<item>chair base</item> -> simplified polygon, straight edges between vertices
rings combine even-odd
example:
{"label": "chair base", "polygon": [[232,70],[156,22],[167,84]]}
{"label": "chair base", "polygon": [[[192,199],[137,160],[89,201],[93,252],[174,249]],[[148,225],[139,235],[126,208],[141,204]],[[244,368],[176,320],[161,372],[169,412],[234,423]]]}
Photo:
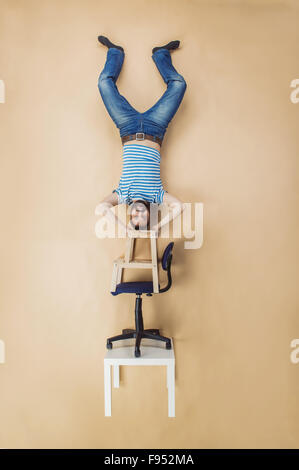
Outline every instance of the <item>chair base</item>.
{"label": "chair base", "polygon": [[135,357],[140,357],[140,346],[142,338],[152,339],[153,340],[162,341],[166,343],[166,349],[171,349],[171,339],[160,335],[159,329],[144,329],[144,326],[142,312],[142,298],[140,293],[136,293],[135,310],[135,329],[126,329],[122,330],[122,334],[113,337],[107,338],[107,349],[112,349],[113,342],[127,339],[136,338],[135,347]]}
{"label": "chair base", "polygon": [[135,357],[140,357],[140,346],[142,338],[153,339],[153,340],[162,341],[166,343],[166,349],[171,349],[171,342],[170,338],[165,337],[161,335],[158,329],[150,329],[140,330],[128,329],[124,329],[121,334],[107,339],[107,349],[112,349],[113,345],[113,342],[122,340],[127,339],[136,338],[135,347]]}

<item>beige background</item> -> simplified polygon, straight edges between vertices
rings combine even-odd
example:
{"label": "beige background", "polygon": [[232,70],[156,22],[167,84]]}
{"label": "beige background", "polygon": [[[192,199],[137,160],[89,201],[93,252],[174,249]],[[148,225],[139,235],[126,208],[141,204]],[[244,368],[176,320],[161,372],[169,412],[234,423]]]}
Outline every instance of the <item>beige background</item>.
{"label": "beige background", "polygon": [[[0,184],[1,233],[0,304],[0,338],[6,342],[6,363],[0,366],[0,448],[92,448],[134,448],[299,447],[299,365],[290,363],[290,340],[299,337],[298,293],[298,126],[299,106],[290,102],[291,80],[298,78],[299,12],[295,1],[202,1],[152,0],[148,1],[0,0],[0,77],[6,83],[6,103],[0,106],[1,179]],[[146,327],[160,327],[165,334],[174,337],[176,356],[176,419],[168,419],[165,374],[162,368],[125,368],[121,374],[121,389],[113,391],[113,417],[104,418],[103,360],[106,338],[133,324],[134,296],[113,296],[109,293],[113,259],[123,251],[124,240],[96,238],[94,206],[118,184],[121,170],[121,143],[118,130],[104,108],[96,83],[105,61],[106,49],[97,42],[97,34],[104,34],[125,48],[126,57],[118,83],[119,90],[140,111],[148,110],[166,89],[151,57],[151,47],[179,38],[182,47],[172,55],[174,65],[189,84],[182,105],[170,125],[163,144],[161,173],[165,188],[186,202],[204,202],[204,244],[200,250],[184,250],[183,240],[174,239],[173,288],[164,295],[144,298],[143,304]],[[161,239],[159,255],[170,240]]]}

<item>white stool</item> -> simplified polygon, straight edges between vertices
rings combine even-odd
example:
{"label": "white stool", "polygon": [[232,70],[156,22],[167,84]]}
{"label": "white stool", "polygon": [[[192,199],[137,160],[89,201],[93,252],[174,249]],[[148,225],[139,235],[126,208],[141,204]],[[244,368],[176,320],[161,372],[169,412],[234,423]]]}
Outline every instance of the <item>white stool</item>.
{"label": "white stool", "polygon": [[[136,358],[134,353],[135,349],[135,345],[121,346],[113,347],[113,349],[107,351],[104,361],[104,380],[105,402],[105,416],[111,416],[111,366],[113,366],[113,380],[115,388],[119,388],[119,366],[132,366],[136,365],[149,366],[167,366],[167,380],[166,382],[168,390],[168,417],[175,417],[175,358],[172,339],[171,338],[172,348],[168,350],[162,345],[157,346],[157,342],[149,339],[143,339],[142,343],[140,347],[141,351],[141,357]],[[126,340],[124,341],[119,341],[119,344],[131,344],[130,340]]]}

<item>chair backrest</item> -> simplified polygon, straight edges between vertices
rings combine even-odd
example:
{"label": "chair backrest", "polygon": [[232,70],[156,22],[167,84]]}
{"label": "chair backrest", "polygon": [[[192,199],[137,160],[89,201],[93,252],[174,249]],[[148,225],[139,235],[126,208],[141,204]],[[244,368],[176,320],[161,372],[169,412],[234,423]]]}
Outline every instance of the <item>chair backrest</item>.
{"label": "chair backrest", "polygon": [[168,279],[168,283],[165,288],[161,288],[159,289],[159,293],[161,293],[166,291],[171,287],[172,283],[171,271],[172,251],[173,250],[174,242],[170,242],[166,247],[163,254],[162,259],[162,267],[166,272],[167,270]]}
{"label": "chair backrest", "polygon": [[170,242],[166,247],[163,254],[162,259],[162,268],[165,270],[167,270],[169,262],[170,263],[171,263],[172,255],[172,251],[174,244],[174,242]]}

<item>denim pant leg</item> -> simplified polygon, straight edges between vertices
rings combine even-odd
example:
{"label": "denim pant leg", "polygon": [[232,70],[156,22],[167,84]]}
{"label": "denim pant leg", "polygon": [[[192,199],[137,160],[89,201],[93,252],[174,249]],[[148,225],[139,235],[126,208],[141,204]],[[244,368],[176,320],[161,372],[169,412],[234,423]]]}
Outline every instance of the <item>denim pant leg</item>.
{"label": "denim pant leg", "polygon": [[118,77],[122,67],[124,59],[124,52],[116,48],[109,48],[107,52],[106,62],[104,67],[98,78],[98,88],[105,106],[111,118],[119,129],[127,122],[131,120],[132,118],[136,120],[136,116],[139,114],[119,92],[116,85],[116,81]]}
{"label": "denim pant leg", "polygon": [[144,113],[144,117],[164,127],[164,134],[167,127],[177,111],[184,96],[187,85],[183,76],[177,72],[172,63],[171,55],[169,50],[163,48],[158,50],[151,55],[164,81],[167,85],[167,89],[159,100],[149,110]]}

